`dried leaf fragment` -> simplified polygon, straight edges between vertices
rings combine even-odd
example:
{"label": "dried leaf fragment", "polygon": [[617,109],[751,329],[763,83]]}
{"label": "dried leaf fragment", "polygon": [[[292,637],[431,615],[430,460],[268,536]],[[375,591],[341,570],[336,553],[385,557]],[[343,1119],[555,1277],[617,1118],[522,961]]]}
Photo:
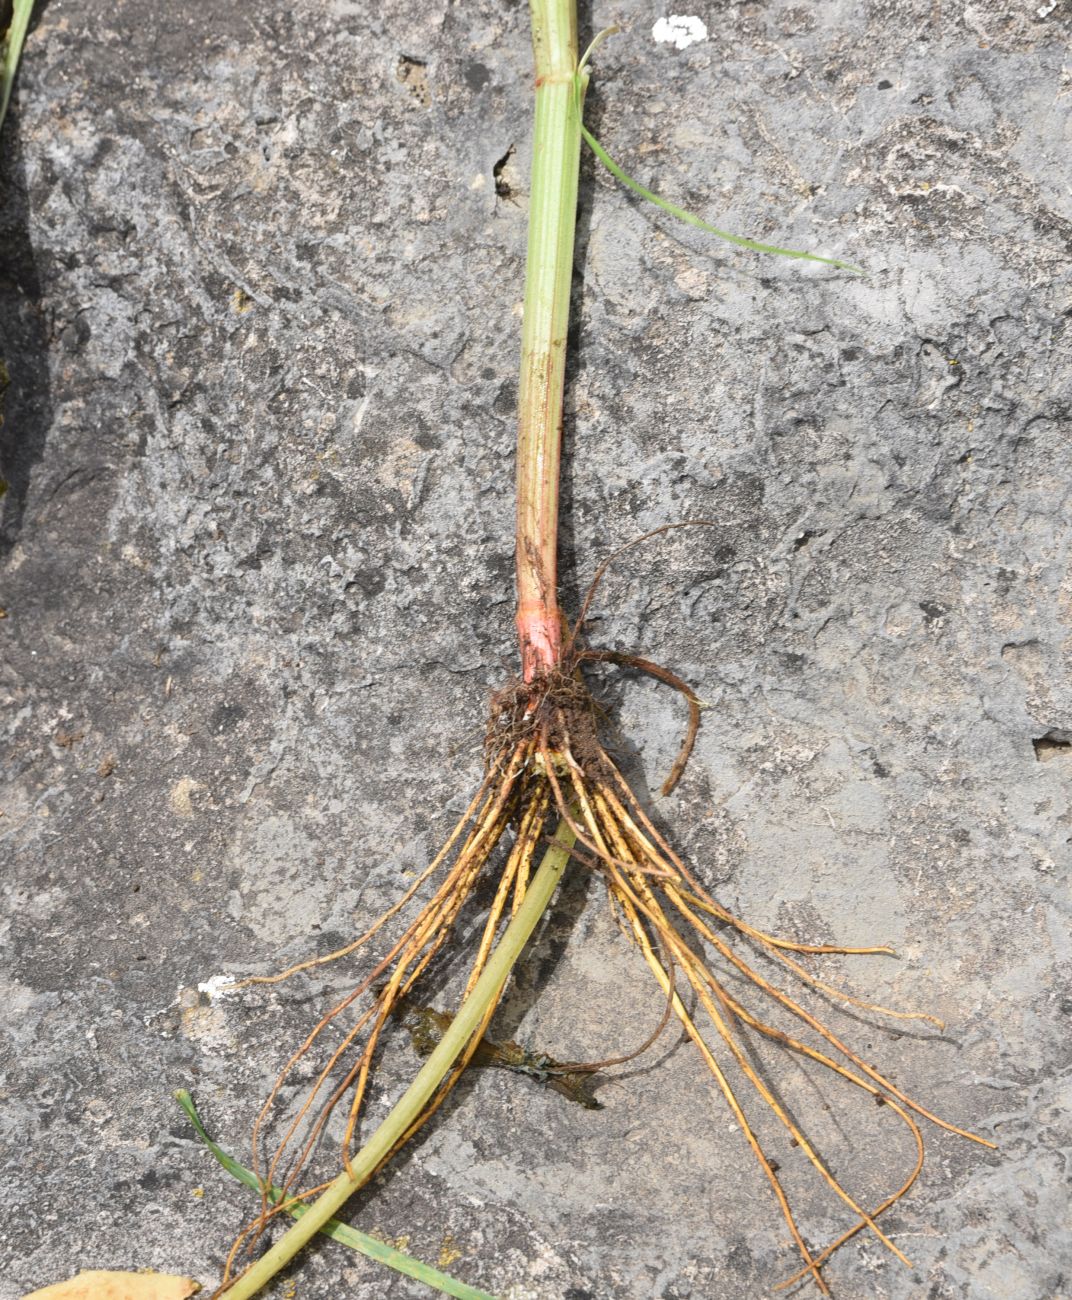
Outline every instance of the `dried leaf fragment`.
{"label": "dried leaf fragment", "polygon": [[22,1300],[186,1300],[201,1290],[200,1284],[188,1278],[149,1272],[140,1273],[105,1270],[86,1270],[69,1280],[46,1287],[24,1296]]}

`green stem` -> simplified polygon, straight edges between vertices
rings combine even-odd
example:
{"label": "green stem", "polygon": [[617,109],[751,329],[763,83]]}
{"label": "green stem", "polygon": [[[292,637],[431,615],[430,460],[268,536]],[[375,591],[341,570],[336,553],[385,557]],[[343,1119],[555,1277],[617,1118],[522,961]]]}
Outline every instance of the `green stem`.
{"label": "green stem", "polygon": [[495,1001],[551,899],[569,859],[574,840],[572,832],[561,824],[526,892],[522,904],[510,922],[468,998],[463,1003],[446,1032],[405,1093],[352,1161],[352,1174],[341,1173],[277,1243],[236,1280],[227,1293],[231,1300],[248,1300],[282,1269],[378,1169],[413,1125],[482,1022],[486,1010]]}
{"label": "green stem", "polygon": [[2,125],[7,112],[14,81],[33,7],[33,0],[14,0],[11,20],[0,50],[0,127]]}
{"label": "green stem", "polygon": [[561,655],[561,619],[557,599],[557,551],[560,454],[564,383],[581,142],[581,108],[588,72],[579,73],[575,0],[531,0],[536,79],[536,102],[523,325],[517,456],[517,509],[516,564],[518,604],[517,622],[524,680],[530,681],[556,667]]}

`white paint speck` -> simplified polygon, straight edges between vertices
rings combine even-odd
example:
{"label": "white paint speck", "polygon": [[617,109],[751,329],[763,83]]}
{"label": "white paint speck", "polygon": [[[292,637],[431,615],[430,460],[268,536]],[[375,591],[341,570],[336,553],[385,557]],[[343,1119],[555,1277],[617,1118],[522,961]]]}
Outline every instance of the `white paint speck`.
{"label": "white paint speck", "polygon": [[689,46],[707,39],[708,31],[702,20],[694,16],[671,15],[660,19],[653,25],[652,36],[657,43],[671,43],[679,50],[684,50]]}
{"label": "white paint speck", "polygon": [[207,981],[198,984],[199,993],[205,994],[212,1000],[225,997],[232,991],[236,981],[233,976],[223,974],[210,977]]}

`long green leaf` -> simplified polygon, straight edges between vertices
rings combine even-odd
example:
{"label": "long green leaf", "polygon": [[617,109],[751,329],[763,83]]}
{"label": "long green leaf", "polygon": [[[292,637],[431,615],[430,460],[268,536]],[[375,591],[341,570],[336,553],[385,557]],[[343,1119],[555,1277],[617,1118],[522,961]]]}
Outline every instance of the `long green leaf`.
{"label": "long green leaf", "polygon": [[[456,1280],[386,1244],[335,1219],[329,1219],[320,1230],[326,1235],[401,1273],[420,1281],[446,1295],[462,1300],[496,1300],[487,1293]],[[237,1162],[210,1138],[195,1107],[190,1093],[183,1088],[174,1094],[202,1141],[226,1171],[243,1184],[260,1193],[261,1184],[256,1175]],[[286,1210],[292,1217],[300,1218],[308,1208],[305,1204],[295,1204]],[[274,1187],[269,1190],[269,1199],[274,1203],[281,1198],[281,1191]]]}
{"label": "long green leaf", "polygon": [[639,195],[685,223],[700,229],[732,244],[754,251],[821,263],[863,275],[861,268],[836,259],[823,257],[812,253],[765,244],[736,235],[716,227],[657,195],[632,178],[615,162],[582,122],[581,129],[583,138],[601,162],[620,182]]}
{"label": "long green leaf", "polygon": [[0,67],[0,128],[6,115],[15,76],[33,7],[34,0],[13,0],[13,11],[10,25],[4,37]]}

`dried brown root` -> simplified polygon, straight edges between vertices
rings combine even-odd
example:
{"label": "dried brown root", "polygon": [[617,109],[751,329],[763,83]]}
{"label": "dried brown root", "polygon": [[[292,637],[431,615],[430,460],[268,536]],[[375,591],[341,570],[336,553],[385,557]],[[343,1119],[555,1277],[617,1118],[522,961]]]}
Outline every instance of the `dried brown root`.
{"label": "dried brown root", "polygon": [[[814,974],[797,957],[818,954],[891,954],[887,947],[854,948],[798,942],[768,934],[731,914],[708,893],[655,826],[599,739],[599,714],[580,673],[584,661],[613,663],[646,673],[680,691],[690,707],[686,740],[663,789],[673,788],[689,758],[699,720],[699,701],[685,682],[648,660],[616,652],[576,649],[576,630],[567,640],[568,664],[531,683],[513,683],[495,696],[486,739],[487,777],[443,847],[404,896],[357,940],[332,954],[295,965],[277,979],[345,957],[371,941],[437,874],[442,877],[432,896],[361,982],[325,1014],[283,1069],[254,1126],[254,1167],[260,1174],[264,1132],[293,1069],[320,1046],[329,1030],[340,1035],[263,1171],[263,1180],[283,1188],[284,1203],[262,1202],[260,1215],[243,1230],[228,1259],[225,1288],[241,1253],[251,1251],[276,1213],[311,1193],[298,1190],[298,1181],[337,1106],[347,1103],[341,1155],[347,1171],[384,1027],[449,940],[465,905],[481,881],[498,871],[494,892],[467,981],[466,996],[484,970],[501,928],[523,900],[536,852],[555,821],[564,820],[578,837],[574,857],[604,877],[614,918],[637,947],[667,998],[663,1018],[644,1051],[673,1017],[699,1052],[771,1187],[804,1266],[784,1286],[810,1275],[822,1294],[830,1294],[821,1269],[854,1234],[867,1230],[904,1264],[909,1262],[877,1221],[910,1190],[923,1166],[924,1144],[916,1116],[987,1147],[992,1144],[934,1115],[882,1075],[811,1012],[764,975],[738,948],[757,954],[805,986],[867,1012],[942,1024],[926,1013],[891,1010],[858,998]],[[839,1180],[750,1060],[747,1033],[784,1047],[869,1096],[896,1117],[913,1140],[915,1161],[900,1187],[870,1211]],[[852,1222],[834,1242],[815,1252],[805,1241],[777,1171],[748,1116],[747,1098],[763,1103],[830,1192],[852,1213]],[[440,1108],[480,1046],[497,1006],[496,1001],[420,1116],[395,1146],[395,1152]],[[761,1003],[804,1025],[820,1043],[795,1038],[731,992],[726,977],[756,993]],[[346,1028],[342,1019],[369,993],[372,1000]],[[688,1010],[677,986],[679,978],[691,992],[696,1010]],[[619,1058],[566,1069],[597,1069],[631,1058]],[[504,860],[498,849],[511,836]],[[747,1093],[729,1075],[740,1075]]]}

